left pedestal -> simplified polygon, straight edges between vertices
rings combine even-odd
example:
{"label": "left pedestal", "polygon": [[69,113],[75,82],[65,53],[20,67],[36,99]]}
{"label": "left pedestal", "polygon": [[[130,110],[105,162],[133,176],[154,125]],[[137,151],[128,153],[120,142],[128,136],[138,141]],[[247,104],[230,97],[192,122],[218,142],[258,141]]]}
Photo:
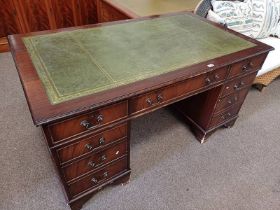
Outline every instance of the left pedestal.
{"label": "left pedestal", "polygon": [[127,102],[123,101],[118,103],[97,109],[93,111],[70,118],[57,121],[43,126],[43,131],[45,135],[52,158],[54,162],[66,195],[68,205],[74,210],[82,208],[83,204],[101,189],[110,184],[118,184],[128,182],[130,174],[129,151],[129,137],[130,123],[126,120],[128,113]]}

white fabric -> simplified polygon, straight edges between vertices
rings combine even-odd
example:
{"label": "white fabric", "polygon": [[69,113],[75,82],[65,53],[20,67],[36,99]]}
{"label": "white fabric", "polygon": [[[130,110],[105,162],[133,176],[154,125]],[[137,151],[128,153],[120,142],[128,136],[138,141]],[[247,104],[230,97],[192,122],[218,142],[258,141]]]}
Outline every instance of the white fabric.
{"label": "white fabric", "polygon": [[224,19],[222,18],[217,14],[211,10],[209,10],[206,18],[211,21],[214,22],[224,25],[226,23]]}
{"label": "white fabric", "polygon": [[280,67],[280,39],[273,37],[267,37],[269,38],[259,39],[259,41],[260,41],[271,46],[275,48],[275,50],[270,52],[269,53],[263,65],[261,70],[259,71],[257,76],[260,76],[268,72]]}
{"label": "white fabric", "polygon": [[[236,1],[228,1],[212,0],[213,11],[215,15],[220,17],[220,19],[224,20],[229,28],[245,35],[249,36],[253,38],[265,38],[270,36],[268,35],[275,35],[280,37],[280,0],[245,0],[244,2]],[[212,13],[209,17],[209,20],[213,15]]]}
{"label": "white fabric", "polygon": [[238,32],[248,36],[252,37],[254,20],[253,22],[253,19],[252,6],[251,0],[245,0],[244,2],[236,1],[226,1],[212,0],[211,3],[212,3],[213,11],[216,15],[220,17],[220,19],[223,19],[227,25],[227,27]]}

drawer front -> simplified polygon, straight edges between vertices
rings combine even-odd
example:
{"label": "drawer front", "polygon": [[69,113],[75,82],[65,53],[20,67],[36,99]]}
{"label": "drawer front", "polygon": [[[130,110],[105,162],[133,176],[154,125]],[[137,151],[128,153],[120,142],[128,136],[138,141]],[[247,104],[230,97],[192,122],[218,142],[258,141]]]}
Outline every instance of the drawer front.
{"label": "drawer front", "polygon": [[113,177],[122,173],[128,170],[128,166],[127,164],[128,162],[126,157],[116,162],[111,164],[95,173],[92,174],[73,183],[68,186],[69,193],[72,198],[84,192],[100,185],[109,180]]}
{"label": "drawer front", "polygon": [[240,90],[244,88],[244,87],[251,86],[256,76],[256,72],[254,73],[249,75],[235,80],[227,83],[224,86],[221,96],[222,97],[235,93],[236,93]]}
{"label": "drawer front", "polygon": [[127,124],[123,124],[123,125],[117,127],[109,130],[107,130],[101,133],[92,135],[83,138],[78,142],[74,143],[70,145],[56,150],[56,152],[58,159],[61,164],[65,163],[74,159],[90,153],[99,150],[116,141],[127,136]]}
{"label": "drawer front", "polygon": [[215,109],[215,113],[217,113],[221,112],[226,109],[238,103],[239,103],[243,102],[247,94],[249,89],[247,88],[244,89],[236,93],[230,95],[226,97],[218,99],[217,105],[216,105]]}
{"label": "drawer front", "polygon": [[66,120],[65,121],[50,125],[47,128],[49,134],[52,140],[53,145],[54,144],[72,137],[86,132],[95,130],[95,129],[108,124],[115,121],[125,118],[128,114],[128,109],[126,100],[123,102],[119,103],[102,108],[87,114],[82,115],[77,117]]}
{"label": "drawer front", "polygon": [[167,86],[169,87],[159,89],[133,98],[130,102],[130,110],[131,114],[135,114],[140,112],[160,106],[162,104],[180,97],[182,97],[202,88],[206,88],[209,86],[224,80],[226,78],[228,71],[228,66],[223,68],[219,69],[205,75],[201,75],[187,80],[182,82],[179,82],[173,85]]}
{"label": "drawer front", "polygon": [[261,69],[263,63],[266,57],[266,54],[264,54],[253,58],[247,59],[245,60],[232,65],[231,68],[229,75],[230,78],[237,76],[241,74],[243,74],[255,71]]}
{"label": "drawer front", "polygon": [[64,176],[66,182],[68,182],[83,175],[99,168],[109,163],[114,160],[118,159],[127,154],[127,142],[126,140],[109,148],[103,151],[101,151],[92,155],[91,156],[81,160],[74,162],[69,165],[62,167],[62,169]]}
{"label": "drawer front", "polygon": [[237,104],[232,108],[230,109],[225,111],[222,113],[218,115],[213,117],[210,124],[209,128],[211,128],[219,125],[234,117],[238,114],[241,104]]}

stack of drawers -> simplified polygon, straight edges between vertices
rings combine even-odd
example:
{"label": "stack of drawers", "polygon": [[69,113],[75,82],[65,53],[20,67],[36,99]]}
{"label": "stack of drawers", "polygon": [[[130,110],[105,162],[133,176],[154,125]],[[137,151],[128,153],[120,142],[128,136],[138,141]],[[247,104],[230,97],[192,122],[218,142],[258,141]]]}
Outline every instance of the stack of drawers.
{"label": "stack of drawers", "polygon": [[129,162],[129,144],[128,125],[125,121],[128,115],[128,111],[127,100],[110,106],[105,107],[83,115],[48,125],[43,128],[51,152],[64,185],[65,190],[70,201],[86,193],[97,190],[106,184],[113,182],[114,180],[130,173]]}
{"label": "stack of drawers", "polygon": [[210,129],[226,123],[226,122],[237,118],[238,113],[253,82],[258,71],[261,67],[265,59],[266,55],[262,55],[250,59],[244,60],[235,64],[231,65],[230,71],[228,77],[229,82],[225,83],[223,86],[216,105],[214,109],[214,114],[210,122],[209,127]]}

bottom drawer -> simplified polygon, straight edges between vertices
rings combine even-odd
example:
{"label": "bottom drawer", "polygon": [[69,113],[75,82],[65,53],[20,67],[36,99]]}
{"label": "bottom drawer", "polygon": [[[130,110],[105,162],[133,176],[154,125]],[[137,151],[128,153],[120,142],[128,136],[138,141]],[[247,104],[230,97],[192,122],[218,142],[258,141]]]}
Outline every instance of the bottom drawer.
{"label": "bottom drawer", "polygon": [[128,170],[128,165],[127,156],[122,159],[116,162],[111,164],[95,173],[89,175],[69,185],[68,188],[71,197],[74,197],[86,191],[98,186],[103,183],[109,180],[113,177],[119,174]]}
{"label": "bottom drawer", "polygon": [[103,150],[90,156],[86,158],[72,163],[62,168],[65,180],[68,182],[83,175],[99,168],[103,165],[107,164],[123,156],[127,153],[127,141],[125,140],[105,150]]}
{"label": "bottom drawer", "polygon": [[230,109],[225,111],[219,115],[213,117],[210,124],[209,128],[211,128],[221,124],[234,117],[238,114],[241,104],[239,103],[238,105],[237,103],[234,107]]}

